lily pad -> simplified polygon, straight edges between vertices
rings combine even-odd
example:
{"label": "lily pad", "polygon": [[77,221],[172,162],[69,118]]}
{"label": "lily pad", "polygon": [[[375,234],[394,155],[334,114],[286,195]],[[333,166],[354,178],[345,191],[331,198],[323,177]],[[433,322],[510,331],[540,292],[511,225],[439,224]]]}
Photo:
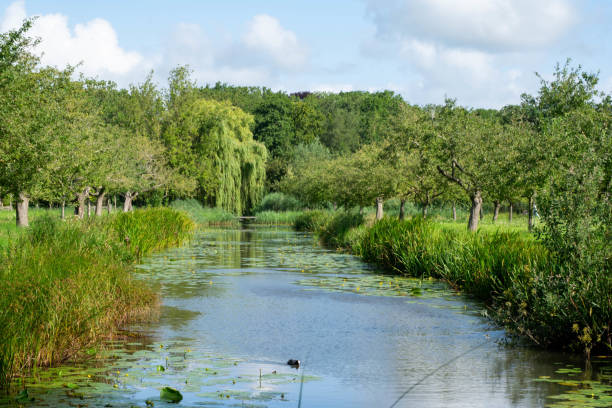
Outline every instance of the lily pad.
{"label": "lily pad", "polygon": [[176,403],[180,402],[183,398],[182,394],[177,390],[170,387],[163,387],[160,393],[160,396],[161,400],[172,403]]}

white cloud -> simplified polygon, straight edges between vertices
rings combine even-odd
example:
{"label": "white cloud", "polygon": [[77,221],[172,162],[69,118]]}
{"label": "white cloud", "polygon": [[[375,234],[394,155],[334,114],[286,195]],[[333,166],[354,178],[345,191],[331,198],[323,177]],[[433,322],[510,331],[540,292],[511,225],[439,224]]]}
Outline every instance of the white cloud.
{"label": "white cloud", "polygon": [[367,14],[375,26],[375,35],[361,45],[363,53],[373,59],[385,58],[398,61],[404,74],[412,77],[402,92],[408,99],[438,103],[446,96],[459,98],[459,103],[473,106],[501,106],[508,103],[519,103],[521,92],[531,90],[533,69],[525,69],[525,60],[534,63],[534,57],[545,52],[560,42],[577,21],[577,12],[568,0],[366,0],[367,4]]}
{"label": "white cloud", "polygon": [[[42,55],[41,62],[46,65],[56,66],[62,68],[68,64],[72,65],[81,64],[78,70],[89,76],[99,76],[104,78],[125,76],[134,70],[144,66],[144,58],[139,53],[125,50],[120,46],[116,32],[110,23],[103,19],[94,19],[85,23],[75,25],[73,29],[69,26],[67,17],[61,14],[45,14],[37,17],[28,35],[40,38],[42,42],[36,47],[35,52]],[[24,1],[15,1],[6,10],[1,25],[3,30],[19,27],[27,15]]]}
{"label": "white cloud", "polygon": [[[124,49],[120,44],[118,36],[112,25],[106,20],[98,18],[71,26],[66,15],[56,13],[38,16],[29,34],[42,40],[35,51],[42,55],[41,63],[61,68],[67,65],[82,64],[76,69],[86,75],[114,80],[123,86],[132,81],[141,81],[147,71],[156,68],[158,80],[176,65],[189,65],[194,72],[195,79],[206,82],[215,82],[219,81],[242,85],[269,84],[285,73],[301,70],[308,64],[308,48],[299,41],[294,32],[282,26],[278,19],[265,14],[257,15],[247,22],[242,36],[218,38],[211,39],[200,25],[181,23],[176,26],[165,48],[156,55],[144,57],[141,53]],[[19,27],[27,16],[25,0],[17,0],[6,8],[0,22],[0,28],[5,31]]]}
{"label": "white cloud", "polygon": [[27,16],[25,10],[25,5],[23,0],[18,0],[8,6],[4,13],[3,19],[0,22],[0,31],[5,32],[12,29],[16,29],[20,27],[24,20]]}
{"label": "white cloud", "polygon": [[245,46],[252,51],[266,54],[270,58],[278,65],[288,68],[299,68],[305,64],[307,60],[307,52],[306,47],[299,42],[295,33],[282,27],[279,21],[273,17],[263,14],[254,16],[249,24],[247,33],[243,36],[242,41]]}
{"label": "white cloud", "polygon": [[308,62],[308,51],[293,32],[283,27],[277,19],[267,15],[256,15],[246,24],[245,33],[239,37],[216,38],[213,42],[202,27],[196,24],[178,24],[162,58],[167,70],[174,66],[188,64],[193,71],[195,79],[203,82],[212,83],[219,81],[240,85],[258,85],[265,84],[269,86],[285,73],[293,73],[302,69]]}
{"label": "white cloud", "polygon": [[473,48],[493,52],[545,47],[559,39],[576,21],[577,12],[568,0],[385,0],[367,0],[368,15],[374,20],[379,37],[391,39],[413,38],[441,43],[453,47]]}

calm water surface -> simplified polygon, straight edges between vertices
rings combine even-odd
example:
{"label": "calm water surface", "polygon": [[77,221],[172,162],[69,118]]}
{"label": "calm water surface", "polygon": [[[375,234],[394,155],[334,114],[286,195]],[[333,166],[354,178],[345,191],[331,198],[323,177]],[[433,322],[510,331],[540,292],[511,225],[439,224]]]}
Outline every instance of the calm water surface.
{"label": "calm water surface", "polygon": [[[481,407],[612,406],[612,388],[608,387],[611,372],[604,358],[594,359],[593,367],[585,367],[581,358],[504,345],[504,333],[483,317],[483,306],[434,281],[396,278],[384,275],[354,257],[320,248],[312,236],[285,229],[256,228],[229,230],[211,230],[200,233],[189,246],[154,255],[140,265],[137,278],[161,292],[163,305],[158,323],[128,328],[146,336],[141,339],[109,344],[108,350],[90,350],[101,359],[41,371],[28,380],[29,396],[36,399],[27,406],[146,406],[146,401],[157,406],[177,406],[160,401],[160,389],[167,385],[180,390],[184,398],[178,406],[297,407],[302,386],[302,407],[389,407],[405,394],[396,407]],[[288,359],[300,359],[303,365],[297,370],[286,365]]]}

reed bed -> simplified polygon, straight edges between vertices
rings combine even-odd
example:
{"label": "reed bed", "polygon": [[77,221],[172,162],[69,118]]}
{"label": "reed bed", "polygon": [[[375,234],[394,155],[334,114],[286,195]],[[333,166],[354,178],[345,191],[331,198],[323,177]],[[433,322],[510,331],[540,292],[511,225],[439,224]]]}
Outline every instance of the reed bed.
{"label": "reed bed", "polygon": [[57,217],[41,217],[35,220],[30,227],[9,243],[0,254],[0,352],[0,385],[6,386],[13,377],[35,366],[43,366],[55,364],[77,355],[100,340],[111,336],[126,322],[149,317],[156,310],[157,296],[141,282],[133,281],[131,274],[133,263],[150,252],[177,245],[189,238],[194,225],[185,214],[166,208],[152,208],[81,221],[75,220],[60,221]]}
{"label": "reed bed", "polygon": [[254,224],[261,225],[294,225],[297,219],[302,213],[302,211],[262,211],[255,214],[256,219]]}

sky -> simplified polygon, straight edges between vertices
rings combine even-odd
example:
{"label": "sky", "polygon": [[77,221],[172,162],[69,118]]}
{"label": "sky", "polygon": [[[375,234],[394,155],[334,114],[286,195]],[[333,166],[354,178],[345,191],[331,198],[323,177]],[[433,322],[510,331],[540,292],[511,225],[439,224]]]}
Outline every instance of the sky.
{"label": "sky", "polygon": [[24,18],[38,16],[31,33],[42,40],[35,52],[42,55],[42,64],[63,67],[80,63],[78,70],[88,76],[115,81],[122,87],[142,82],[147,74],[153,70],[155,81],[162,87],[166,85],[169,71],[178,65],[189,65],[194,79],[201,85],[222,82],[238,85],[264,86],[289,92],[308,91],[393,90],[411,104],[443,103],[445,97],[456,98],[460,106],[494,108],[519,103],[521,93],[536,94],[539,86],[538,74],[550,79],[556,63],[564,64],[568,57],[587,72],[599,72],[600,90],[612,94],[612,0],[224,0],[129,0],[82,1],[54,0],[0,0],[0,32],[19,27]]}

